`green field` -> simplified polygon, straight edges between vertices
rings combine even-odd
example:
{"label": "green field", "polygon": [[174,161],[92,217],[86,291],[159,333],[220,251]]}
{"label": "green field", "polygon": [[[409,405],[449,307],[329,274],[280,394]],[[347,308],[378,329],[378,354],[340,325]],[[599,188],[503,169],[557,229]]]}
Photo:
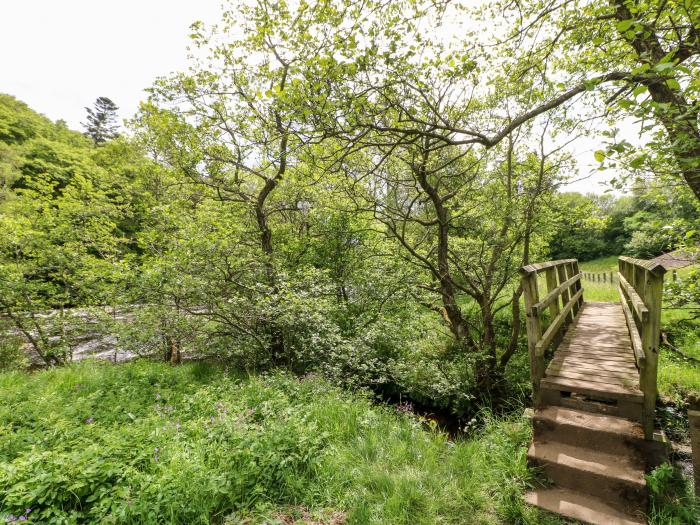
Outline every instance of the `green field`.
{"label": "green field", "polygon": [[579,264],[581,271],[588,272],[602,272],[617,271],[618,267],[618,256],[610,256],[592,260],[590,261],[582,262]]}

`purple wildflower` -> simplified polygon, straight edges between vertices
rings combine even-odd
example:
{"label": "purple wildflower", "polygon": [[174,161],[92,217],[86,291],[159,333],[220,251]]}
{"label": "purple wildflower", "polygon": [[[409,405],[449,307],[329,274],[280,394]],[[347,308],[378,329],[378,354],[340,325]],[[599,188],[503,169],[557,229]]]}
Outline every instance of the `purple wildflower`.
{"label": "purple wildflower", "polygon": [[22,515],[19,517],[19,521],[26,521],[27,519],[28,518],[24,515]]}
{"label": "purple wildflower", "polygon": [[17,517],[13,515],[8,515],[6,519],[6,523],[7,521],[8,523],[17,521]]}
{"label": "purple wildflower", "polygon": [[396,406],[396,411],[400,413],[408,414],[413,412],[413,406],[411,402],[405,401],[407,402],[402,402],[397,405]]}
{"label": "purple wildflower", "polygon": [[158,454],[157,456],[156,454],[154,457],[155,462],[158,462],[159,458]]}
{"label": "purple wildflower", "polygon": [[26,508],[25,510],[25,514],[27,514],[27,515],[31,513],[32,511],[32,509],[30,508]]}
{"label": "purple wildflower", "polygon": [[86,424],[92,424],[94,422],[94,418],[92,417],[88,417],[85,421]]}

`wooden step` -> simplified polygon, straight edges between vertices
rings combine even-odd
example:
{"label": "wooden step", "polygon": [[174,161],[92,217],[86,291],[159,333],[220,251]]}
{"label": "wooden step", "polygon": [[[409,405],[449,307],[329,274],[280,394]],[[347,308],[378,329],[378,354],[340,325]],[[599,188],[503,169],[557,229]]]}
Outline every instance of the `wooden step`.
{"label": "wooden step", "polygon": [[636,421],[642,421],[643,395],[637,386],[633,386],[633,380],[626,380],[625,384],[617,382],[613,383],[601,382],[602,376],[598,376],[595,381],[555,376],[546,376],[541,382],[541,406],[558,406],[621,417]]}
{"label": "wooden step", "polygon": [[551,406],[535,410],[532,420],[535,443],[558,442],[567,445],[583,447],[591,447],[607,453],[621,455],[634,455],[639,460],[639,464],[643,464],[647,447],[642,424],[622,418],[608,415],[603,415],[562,407]]}
{"label": "wooden step", "polygon": [[525,501],[530,504],[565,517],[593,525],[646,525],[646,520],[641,513],[637,515],[626,514],[611,506],[600,499],[569,490],[553,487],[532,491],[525,494]]}
{"label": "wooden step", "polygon": [[619,400],[621,399],[640,402],[641,403],[643,399],[643,395],[638,386],[633,383],[626,385],[615,381],[611,381],[607,383],[602,383],[590,380],[579,380],[547,375],[541,382],[541,389],[547,389],[556,390],[564,392],[574,392],[602,399]]}
{"label": "wooden step", "polygon": [[591,496],[605,499],[605,501],[626,513],[636,513],[646,508],[647,494],[644,467],[644,462],[634,455],[609,454],[592,448],[572,446],[556,442],[542,443],[533,442],[528,451],[528,462],[530,466],[541,468],[546,476],[560,488],[572,490]]}

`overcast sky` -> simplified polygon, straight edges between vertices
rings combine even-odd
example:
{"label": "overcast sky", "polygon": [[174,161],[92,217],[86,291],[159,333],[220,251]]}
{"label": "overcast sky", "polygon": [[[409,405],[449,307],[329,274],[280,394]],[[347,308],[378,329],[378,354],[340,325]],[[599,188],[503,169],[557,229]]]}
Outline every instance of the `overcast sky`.
{"label": "overcast sky", "polygon": [[[64,119],[72,129],[81,129],[80,123],[85,119],[85,106],[90,106],[98,96],[109,96],[120,108],[119,114],[123,119],[132,116],[145,96],[144,89],[151,85],[156,77],[186,68],[186,49],[190,24],[194,21],[215,22],[221,10],[221,0],[28,0],[16,1],[2,0],[0,25],[0,92],[8,93],[27,103],[30,107],[54,120]],[[584,140],[573,146],[582,174],[588,174],[595,165],[592,152],[598,149],[598,140]],[[584,192],[591,191],[599,193],[605,190],[599,183],[612,175],[597,172],[593,177],[571,184],[567,189]]]}

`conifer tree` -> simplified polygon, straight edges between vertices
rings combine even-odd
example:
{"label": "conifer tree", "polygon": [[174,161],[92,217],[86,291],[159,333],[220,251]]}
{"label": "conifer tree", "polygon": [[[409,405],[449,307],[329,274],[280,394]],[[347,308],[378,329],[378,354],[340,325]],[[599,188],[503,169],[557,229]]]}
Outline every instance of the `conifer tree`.
{"label": "conifer tree", "polygon": [[98,97],[95,102],[94,108],[85,108],[88,114],[87,123],[82,123],[85,130],[85,135],[90,137],[94,140],[95,144],[103,143],[118,136],[117,110],[119,109],[113,101],[106,97]]}

